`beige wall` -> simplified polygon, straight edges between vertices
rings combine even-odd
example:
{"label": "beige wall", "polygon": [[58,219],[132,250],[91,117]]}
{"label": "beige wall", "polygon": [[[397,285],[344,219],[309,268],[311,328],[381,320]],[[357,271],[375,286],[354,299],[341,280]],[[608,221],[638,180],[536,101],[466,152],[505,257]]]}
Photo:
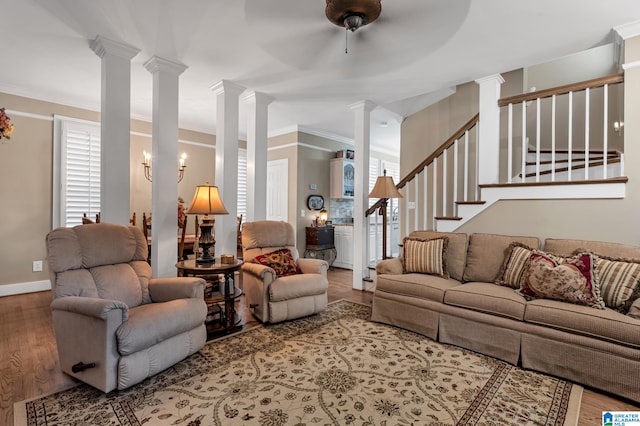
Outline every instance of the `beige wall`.
{"label": "beige wall", "polygon": [[[549,237],[611,241],[639,245],[640,241],[640,223],[637,212],[640,207],[640,169],[634,166],[640,162],[640,145],[633,142],[640,138],[640,127],[634,117],[640,116],[640,68],[633,68],[625,72],[624,114],[625,120],[625,173],[629,180],[626,189],[626,198],[621,200],[557,200],[537,201],[531,200],[498,202],[462,226],[458,231],[468,233],[479,232],[537,236],[542,239]],[[474,113],[471,106],[458,106],[458,102],[470,102],[476,108],[477,100],[475,83],[469,83],[469,87],[460,88],[449,103],[433,106],[407,119],[402,128],[402,154],[401,167],[403,172],[411,170],[417,162],[426,157],[427,150],[437,147],[438,143],[431,144],[426,148],[427,140],[423,135],[427,133],[441,135],[453,130]],[[625,59],[627,63],[640,60],[640,37],[626,42]],[[450,120],[446,118],[446,113],[451,108],[453,116]],[[443,119],[445,124],[437,125],[437,119]],[[504,85],[502,95],[506,95]],[[512,87],[517,88],[516,82]]]}
{"label": "beige wall", "polygon": [[478,112],[478,85],[472,82],[458,86],[455,94],[448,97],[405,119],[401,126],[401,145],[400,162],[401,176],[405,176],[451,136],[457,130]]}
{"label": "beige wall", "polygon": [[[0,168],[3,178],[0,186],[0,285],[35,282],[49,279],[46,262],[43,272],[32,272],[32,260],[45,260],[46,254],[44,239],[52,226],[53,126],[53,115],[59,115],[99,122],[99,113],[92,111],[0,93],[0,106],[18,113],[10,114],[15,129],[11,139],[0,144]],[[181,140],[194,143],[179,143],[179,152],[186,152],[188,156],[185,177],[179,187],[179,194],[184,198],[187,205],[191,200],[195,186],[209,181],[213,183],[215,168],[215,136],[196,132],[181,130],[179,136]],[[134,120],[131,124],[131,212],[137,212],[140,227],[142,213],[151,211],[151,185],[144,177],[141,163],[143,150],[151,151],[150,123]]]}

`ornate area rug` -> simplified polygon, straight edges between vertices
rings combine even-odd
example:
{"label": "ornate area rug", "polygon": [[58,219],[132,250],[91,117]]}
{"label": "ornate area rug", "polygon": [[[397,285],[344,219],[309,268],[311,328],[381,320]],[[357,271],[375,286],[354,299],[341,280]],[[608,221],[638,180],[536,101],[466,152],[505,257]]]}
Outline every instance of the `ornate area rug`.
{"label": "ornate area rug", "polygon": [[270,326],[262,326],[209,343],[198,353],[169,369],[128,390],[104,394],[86,385],[79,385],[68,390],[14,405],[15,425],[240,425],[291,426],[332,425],[384,426],[399,425],[489,425],[520,424],[553,425],[576,424],[583,388],[558,379],[520,369],[504,362],[454,347],[443,345],[414,333],[368,321],[370,307],[340,300],[330,305],[326,312],[303,319]]}

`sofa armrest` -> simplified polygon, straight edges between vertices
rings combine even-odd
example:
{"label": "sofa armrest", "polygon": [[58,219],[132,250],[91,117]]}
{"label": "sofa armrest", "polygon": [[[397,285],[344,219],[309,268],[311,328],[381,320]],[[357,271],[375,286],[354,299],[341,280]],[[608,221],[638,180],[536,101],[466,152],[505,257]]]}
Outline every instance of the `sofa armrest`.
{"label": "sofa armrest", "polygon": [[51,305],[52,311],[63,311],[80,314],[85,316],[103,320],[107,320],[110,311],[121,310],[121,322],[128,321],[128,307],[124,302],[106,299],[76,296],[68,296],[54,299]]}
{"label": "sofa armrest", "polygon": [[204,293],[205,283],[204,279],[197,277],[169,277],[165,278],[153,278],[149,280],[149,291],[152,302],[164,302],[177,299],[194,298],[204,299]]}
{"label": "sofa armrest", "polygon": [[329,266],[327,262],[323,260],[319,259],[303,258],[298,258],[298,265],[301,270],[303,274],[311,273],[325,275],[326,277]]}
{"label": "sofa armrest", "polygon": [[383,260],[376,264],[376,274],[379,275],[384,274],[399,275],[403,274],[403,267],[402,262],[400,258],[394,258],[388,259]]}
{"label": "sofa armrest", "polygon": [[242,265],[242,271],[249,274],[257,279],[263,281],[265,286],[272,282],[276,279],[276,273],[274,269],[267,266],[256,263],[251,263],[247,262]]}

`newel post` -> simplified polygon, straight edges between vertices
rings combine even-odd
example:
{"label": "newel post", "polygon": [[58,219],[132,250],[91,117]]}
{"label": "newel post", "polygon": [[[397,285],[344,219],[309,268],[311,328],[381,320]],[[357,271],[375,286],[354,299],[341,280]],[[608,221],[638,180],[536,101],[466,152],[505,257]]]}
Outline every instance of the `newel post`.
{"label": "newel post", "polygon": [[498,104],[500,97],[500,92],[501,84],[505,82],[501,75],[496,74],[487,77],[475,80],[479,87],[479,110],[480,120],[478,132],[478,146],[479,144],[477,163],[478,184],[488,184],[499,183],[499,174],[500,166],[499,162],[500,154],[500,110]]}

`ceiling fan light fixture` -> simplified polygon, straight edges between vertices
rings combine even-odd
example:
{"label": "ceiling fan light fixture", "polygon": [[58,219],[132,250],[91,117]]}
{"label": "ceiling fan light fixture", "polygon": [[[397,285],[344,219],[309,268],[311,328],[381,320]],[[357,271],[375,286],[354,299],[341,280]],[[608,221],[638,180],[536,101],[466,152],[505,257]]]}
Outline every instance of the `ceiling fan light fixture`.
{"label": "ceiling fan light fixture", "polygon": [[352,32],[356,31],[359,28],[364,25],[364,21],[361,15],[348,15],[344,20],[344,27],[348,30]]}
{"label": "ceiling fan light fixture", "polygon": [[330,22],[338,26],[343,27],[353,32],[359,28],[375,21],[380,16],[381,10],[381,0],[326,0],[326,6],[325,13]]}

